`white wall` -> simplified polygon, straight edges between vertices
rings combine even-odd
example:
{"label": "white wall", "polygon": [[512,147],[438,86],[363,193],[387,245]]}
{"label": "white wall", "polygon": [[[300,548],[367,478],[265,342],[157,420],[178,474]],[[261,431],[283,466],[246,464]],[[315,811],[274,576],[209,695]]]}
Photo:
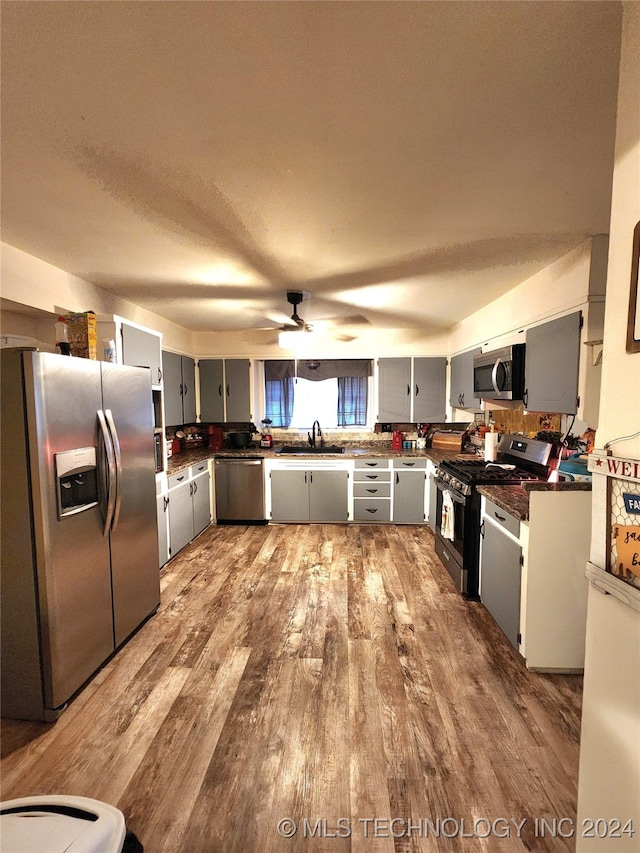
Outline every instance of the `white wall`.
{"label": "white wall", "polygon": [[[588,604],[585,676],[578,801],[577,853],[627,853],[640,851],[640,614],[611,595],[606,596],[591,587]],[[632,235],[635,224],[640,218],[640,3],[625,2],[624,10],[607,290],[598,447],[623,436],[634,435],[640,428],[640,353],[628,354],[625,350],[627,311],[629,295]],[[581,837],[582,820],[613,817],[634,822],[635,837],[589,839]],[[640,437],[636,436],[612,445],[612,454],[640,460]],[[594,508],[593,529],[603,529],[603,520]],[[593,543],[592,560],[601,549],[601,543]]]}
{"label": "white wall", "polygon": [[[93,311],[97,314],[115,314],[146,327],[163,333],[163,345],[186,353],[193,352],[193,334],[186,329],[86,281],[64,271],[7,244],[2,243],[1,248],[0,263],[3,299],[56,316],[62,312]],[[2,316],[2,333],[27,334],[24,317],[10,311]],[[41,340],[46,341],[46,321],[37,322],[33,333]],[[53,344],[53,319],[50,330]]]}

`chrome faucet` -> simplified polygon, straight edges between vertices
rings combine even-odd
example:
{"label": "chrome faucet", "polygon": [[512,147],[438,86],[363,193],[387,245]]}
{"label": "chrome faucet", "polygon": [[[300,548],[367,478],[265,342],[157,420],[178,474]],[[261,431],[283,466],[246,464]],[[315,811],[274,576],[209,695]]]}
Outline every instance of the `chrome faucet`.
{"label": "chrome faucet", "polygon": [[[324,440],[322,434],[321,428],[318,420],[315,420],[312,427],[312,433],[308,433],[308,441],[311,447],[316,447],[316,441],[319,437],[320,441],[320,446],[324,446]],[[317,426],[317,432],[315,431]]]}

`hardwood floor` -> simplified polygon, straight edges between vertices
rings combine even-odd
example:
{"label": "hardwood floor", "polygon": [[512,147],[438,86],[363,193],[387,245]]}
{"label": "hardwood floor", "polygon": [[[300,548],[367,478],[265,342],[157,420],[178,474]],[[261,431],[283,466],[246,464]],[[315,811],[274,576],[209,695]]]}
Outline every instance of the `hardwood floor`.
{"label": "hardwood floor", "polygon": [[[54,725],[2,721],[2,799],[56,792],[90,797],[116,804],[149,853],[217,853],[275,851],[483,851],[573,851],[569,820],[575,821],[581,691],[581,677],[530,674],[481,604],[459,597],[435,555],[431,530],[415,526],[274,525],[266,527],[211,527],[162,571],[162,608],[80,694]],[[553,826],[566,819],[554,839]]]}

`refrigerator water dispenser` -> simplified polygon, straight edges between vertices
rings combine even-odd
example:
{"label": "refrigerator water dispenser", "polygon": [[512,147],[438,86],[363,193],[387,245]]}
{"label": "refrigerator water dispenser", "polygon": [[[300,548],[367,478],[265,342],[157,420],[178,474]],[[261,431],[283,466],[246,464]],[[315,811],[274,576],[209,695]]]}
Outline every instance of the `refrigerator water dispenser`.
{"label": "refrigerator water dispenser", "polygon": [[83,447],[54,454],[56,477],[56,489],[58,513],[58,519],[81,512],[96,506],[99,501],[98,486],[97,456],[95,447]]}

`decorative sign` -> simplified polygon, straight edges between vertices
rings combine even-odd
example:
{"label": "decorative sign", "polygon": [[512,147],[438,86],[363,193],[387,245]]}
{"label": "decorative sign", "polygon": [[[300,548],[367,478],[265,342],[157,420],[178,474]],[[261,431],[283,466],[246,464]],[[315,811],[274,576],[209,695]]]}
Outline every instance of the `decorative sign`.
{"label": "decorative sign", "polygon": [[616,560],[613,572],[625,580],[630,580],[634,576],[640,579],[640,525],[614,525],[612,532],[615,538]]}
{"label": "decorative sign", "polygon": [[593,454],[589,454],[588,461],[588,469],[590,472],[633,481],[640,483],[640,460],[636,459],[622,458],[611,456],[601,456]]}
{"label": "decorative sign", "polygon": [[636,494],[624,493],[622,495],[627,513],[632,514],[640,514],[640,493]]}
{"label": "decorative sign", "polygon": [[640,460],[601,455],[597,451],[589,455],[588,468],[594,475],[603,475],[608,479],[607,497],[609,512],[609,564],[608,571],[628,584],[640,590]]}

